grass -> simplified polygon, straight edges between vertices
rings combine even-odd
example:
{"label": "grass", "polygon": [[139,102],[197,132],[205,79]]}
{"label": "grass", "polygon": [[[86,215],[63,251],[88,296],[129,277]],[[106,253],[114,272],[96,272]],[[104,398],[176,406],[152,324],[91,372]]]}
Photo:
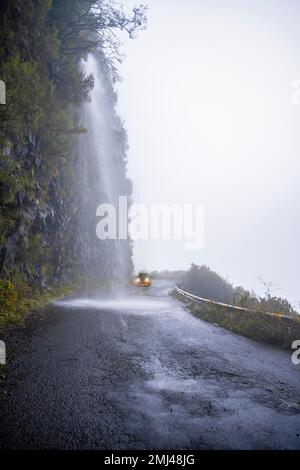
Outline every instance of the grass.
{"label": "grass", "polygon": [[42,290],[31,287],[27,281],[20,275],[11,280],[0,280],[0,328],[4,328],[11,325],[22,325],[26,316],[29,312],[37,310],[45,306],[55,298],[70,294],[78,288],[78,284],[60,286],[60,287],[47,290]]}
{"label": "grass", "polygon": [[26,316],[31,312],[39,310],[47,305],[56,298],[60,298],[73,293],[78,292],[93,293],[108,289],[109,287],[108,283],[100,279],[95,279],[91,278],[86,281],[78,275],[73,282],[50,289],[42,289],[30,286],[25,276],[16,273],[11,279],[0,280],[0,328],[5,328],[12,325],[24,325]]}
{"label": "grass", "polygon": [[[290,349],[293,341],[300,338],[300,319],[293,317],[287,317],[284,315],[270,315],[264,312],[255,311],[251,312],[238,311],[225,307],[212,305],[204,303],[200,304],[184,300],[194,315],[208,322],[217,324],[229,330],[252,339],[281,347],[285,349]],[[176,297],[183,301],[182,296],[175,294]]]}

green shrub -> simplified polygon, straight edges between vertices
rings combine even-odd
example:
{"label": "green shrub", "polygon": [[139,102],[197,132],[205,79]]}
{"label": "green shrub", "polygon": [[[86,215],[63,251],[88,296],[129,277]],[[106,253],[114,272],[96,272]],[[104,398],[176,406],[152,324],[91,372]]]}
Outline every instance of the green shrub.
{"label": "green shrub", "polygon": [[42,308],[55,298],[67,295],[80,288],[82,281],[77,279],[74,283],[60,286],[56,288],[42,291],[36,288],[31,287],[25,277],[17,273],[11,280],[0,280],[0,328],[6,327],[10,325],[22,325],[27,314],[35,310]]}
{"label": "green shrub", "polygon": [[186,272],[182,282],[183,288],[184,290],[200,297],[220,301],[220,302],[231,303],[234,296],[234,290],[233,286],[218,274],[205,265],[199,266],[192,263],[190,269]]}
{"label": "green shrub", "polygon": [[300,338],[300,321],[298,318],[288,317],[284,315],[277,314],[271,315],[265,312],[260,312],[256,311],[252,312],[240,311],[221,306],[206,304],[197,304],[189,302],[190,309],[196,316],[211,323],[215,323],[231,331],[258,341],[266,342],[289,350],[293,341]]}
{"label": "green shrub", "polygon": [[20,319],[19,318],[17,312],[17,308],[18,294],[14,284],[8,280],[0,280],[0,326],[1,326],[8,322],[12,323]]}

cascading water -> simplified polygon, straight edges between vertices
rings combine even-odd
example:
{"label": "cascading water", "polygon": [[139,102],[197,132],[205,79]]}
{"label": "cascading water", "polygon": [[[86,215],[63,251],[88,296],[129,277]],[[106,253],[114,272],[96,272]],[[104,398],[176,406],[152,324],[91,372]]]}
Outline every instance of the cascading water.
{"label": "cascading water", "polygon": [[78,217],[77,252],[81,260],[84,277],[88,280],[102,280],[107,281],[112,285],[127,282],[132,271],[131,250],[130,240],[99,240],[96,236],[96,225],[98,221],[96,217],[96,209],[100,203],[111,203],[118,210],[118,199],[120,195],[131,196],[131,183],[126,176],[126,163],[127,137],[121,121],[115,112],[116,96],[110,76],[103,68],[103,58],[100,53],[95,55],[90,55],[84,64],[84,68],[87,75],[93,74],[94,84],[90,100],[80,109],[80,124],[88,130],[80,136],[77,151],[77,161],[79,178],[78,199]]}

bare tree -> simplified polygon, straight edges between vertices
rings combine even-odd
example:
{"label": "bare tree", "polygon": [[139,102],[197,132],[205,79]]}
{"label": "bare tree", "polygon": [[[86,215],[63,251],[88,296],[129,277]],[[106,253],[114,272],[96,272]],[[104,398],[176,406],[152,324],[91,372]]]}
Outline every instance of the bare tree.
{"label": "bare tree", "polygon": [[276,291],[281,290],[281,288],[276,284],[275,284],[271,281],[267,281],[263,279],[260,277],[258,277],[258,278],[265,288],[264,297],[266,299],[272,296],[271,295],[271,294]]}

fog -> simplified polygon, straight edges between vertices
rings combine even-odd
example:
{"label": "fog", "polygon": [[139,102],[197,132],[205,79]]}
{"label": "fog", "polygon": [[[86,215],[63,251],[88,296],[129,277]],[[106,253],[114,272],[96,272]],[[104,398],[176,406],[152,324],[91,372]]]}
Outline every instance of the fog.
{"label": "fog", "polygon": [[[134,185],[134,202],[153,203],[200,203],[205,205],[205,243],[199,251],[187,251],[184,241],[135,241],[134,260],[136,269],[186,269],[191,262],[208,265],[236,284],[263,294],[264,288],[259,277],[272,282],[281,288],[273,294],[287,297],[292,303],[300,299],[299,285],[300,193],[299,179],[300,161],[300,106],[292,102],[292,83],[300,78],[300,31],[299,26],[300,2],[288,0],[231,1],[161,0],[147,0],[149,28],[133,41],[129,40],[123,45],[127,55],[119,71],[124,80],[118,85],[120,114],[125,122],[129,137],[128,170]],[[125,5],[136,4],[130,0]]]}

